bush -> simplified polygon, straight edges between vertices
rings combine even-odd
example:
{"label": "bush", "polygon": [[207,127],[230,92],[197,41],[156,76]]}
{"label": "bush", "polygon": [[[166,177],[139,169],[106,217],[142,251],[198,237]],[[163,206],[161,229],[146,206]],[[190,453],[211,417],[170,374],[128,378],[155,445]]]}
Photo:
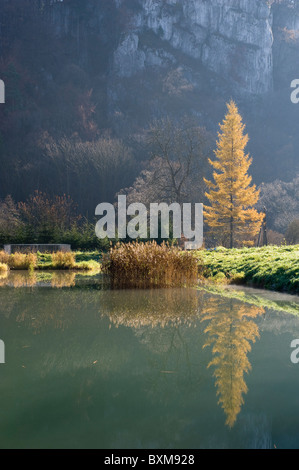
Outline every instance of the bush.
{"label": "bush", "polygon": [[14,253],[16,254],[9,255],[8,264],[8,266],[12,269],[19,270],[34,269],[37,265],[37,255],[34,253],[26,253],[28,254],[20,253]]}
{"label": "bush", "polygon": [[53,269],[71,269],[75,268],[76,264],[75,259],[75,255],[71,252],[57,252],[52,254],[52,261]]}
{"label": "bush", "polygon": [[8,270],[8,268],[7,264],[1,263],[0,261],[0,275],[6,274]]}
{"label": "bush", "polygon": [[8,264],[8,263],[10,256],[9,254],[4,251],[0,251],[0,263]]}
{"label": "bush", "polygon": [[197,261],[190,252],[183,252],[179,249],[175,247],[171,247],[165,243],[158,245],[154,240],[153,242],[141,243],[135,242],[126,244],[122,243],[118,243],[110,249],[110,254],[104,257],[103,262],[102,269],[104,273],[109,274],[112,288],[142,288],[165,287],[171,287],[196,284],[198,273]]}

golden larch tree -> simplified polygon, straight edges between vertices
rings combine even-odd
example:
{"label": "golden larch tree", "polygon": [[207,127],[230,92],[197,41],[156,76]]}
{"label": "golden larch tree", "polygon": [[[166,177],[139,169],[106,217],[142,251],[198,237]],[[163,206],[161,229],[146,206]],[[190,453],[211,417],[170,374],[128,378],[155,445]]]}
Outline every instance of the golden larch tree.
{"label": "golden larch tree", "polygon": [[237,244],[252,245],[255,237],[260,229],[264,214],[258,213],[254,207],[259,197],[259,191],[256,186],[251,184],[252,178],[247,173],[253,160],[245,152],[245,148],[248,142],[248,135],[244,133],[245,126],[242,122],[242,118],[234,101],[227,104],[228,111],[218,133],[218,138],[215,161],[208,160],[214,169],[213,176],[214,182],[204,179],[208,189],[206,196],[211,204],[205,206],[205,219],[213,234],[221,234],[222,238],[227,238],[231,249]]}

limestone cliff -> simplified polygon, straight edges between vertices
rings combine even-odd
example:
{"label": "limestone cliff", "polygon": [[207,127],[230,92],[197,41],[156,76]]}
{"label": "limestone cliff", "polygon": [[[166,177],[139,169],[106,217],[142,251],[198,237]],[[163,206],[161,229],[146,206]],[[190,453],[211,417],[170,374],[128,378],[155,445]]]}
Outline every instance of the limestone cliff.
{"label": "limestone cliff", "polygon": [[273,75],[276,88],[284,87],[288,87],[290,83],[293,79],[298,78],[299,68],[299,56],[298,52],[299,42],[299,3],[292,1],[282,4],[275,4],[273,7],[273,29],[274,41],[273,48],[274,66]]}
{"label": "limestone cliff", "polygon": [[[140,7],[131,20],[114,55],[114,67],[119,76],[127,77],[148,66],[164,65],[171,62],[177,62],[176,52],[180,52],[197,60],[209,70],[232,82],[239,89],[249,93],[258,94],[266,93],[272,89],[273,79],[273,71],[272,48],[273,41],[272,28],[272,13],[268,3],[261,0],[138,0]],[[160,42],[159,47],[155,48],[147,38],[149,32],[153,33]],[[117,8],[125,6],[126,0],[117,0]]]}
{"label": "limestone cliff", "polygon": [[[294,168],[299,168],[298,159],[299,136],[297,128],[299,107],[292,104],[290,98],[290,82],[299,77],[299,0],[85,0],[72,0],[56,1],[52,0],[48,22],[58,38],[57,44],[64,44],[67,59],[81,75],[86,77],[95,108],[102,115],[101,124],[124,138],[133,133],[137,135],[154,118],[165,115],[179,117],[185,114],[194,116],[200,124],[216,134],[218,125],[226,110],[226,102],[232,98],[237,101],[250,135],[249,152],[257,156],[252,167],[254,176],[260,181],[270,181],[278,177],[288,180],[293,178]],[[50,76],[48,62],[43,75]]]}
{"label": "limestone cliff", "polygon": [[[107,57],[110,77],[126,78],[135,76],[139,72],[149,70],[154,67],[184,67],[184,59],[189,58],[195,60],[191,68],[197,69],[201,66],[225,81],[230,82],[234,91],[247,94],[262,95],[271,91],[275,82],[280,84],[283,77],[281,71],[282,67],[293,73],[298,64],[296,50],[299,40],[299,15],[298,0],[87,0],[83,3],[74,0],[74,8],[71,1],[54,3],[49,20],[58,36],[70,35],[76,38],[81,64],[85,66],[88,62],[90,38],[100,35],[106,44],[105,53]],[[99,50],[99,63],[101,59]]]}

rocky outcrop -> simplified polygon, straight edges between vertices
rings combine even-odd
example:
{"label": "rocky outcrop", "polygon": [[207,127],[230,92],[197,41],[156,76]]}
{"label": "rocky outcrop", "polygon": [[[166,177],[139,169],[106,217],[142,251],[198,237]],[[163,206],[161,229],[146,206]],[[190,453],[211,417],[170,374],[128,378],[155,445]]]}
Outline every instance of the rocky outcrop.
{"label": "rocky outcrop", "polygon": [[299,8],[294,0],[142,0],[89,0],[75,7],[68,3],[58,2],[52,7],[49,19],[53,26],[54,32],[59,36],[73,36],[76,40],[82,64],[87,64],[91,37],[100,36],[109,57],[109,73],[120,78],[131,77],[151,67],[184,67],[184,57],[195,61],[192,67],[196,69],[202,66],[225,81],[229,81],[236,92],[262,95],[272,90],[274,85],[286,84],[298,68],[297,51],[299,39]]}
{"label": "rocky outcrop", "polygon": [[299,41],[299,6],[293,1],[286,2],[273,5],[273,27],[274,43],[273,47],[274,69],[273,73],[274,77],[275,85],[277,89],[289,87],[292,80],[298,78],[299,68],[299,57],[298,53]]}
{"label": "rocky outcrop", "polygon": [[[272,51],[273,38],[272,33],[272,15],[271,10],[266,1],[260,0],[151,0],[138,0],[140,8],[131,20],[128,30],[124,32],[123,38],[114,55],[114,67],[119,76],[130,76],[147,66],[166,65],[169,61],[176,62],[176,51],[197,60],[209,70],[231,81],[240,90],[255,94],[266,93],[272,89],[273,70]],[[153,33],[160,42],[159,47],[154,47],[147,38],[149,32]],[[118,0],[117,4],[118,8],[122,8],[124,3]]]}

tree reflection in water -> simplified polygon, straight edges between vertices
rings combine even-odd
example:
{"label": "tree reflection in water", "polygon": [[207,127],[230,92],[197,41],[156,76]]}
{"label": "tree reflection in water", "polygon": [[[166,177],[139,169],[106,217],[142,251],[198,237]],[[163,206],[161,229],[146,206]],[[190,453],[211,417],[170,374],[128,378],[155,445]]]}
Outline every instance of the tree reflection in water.
{"label": "tree reflection in water", "polygon": [[[6,290],[0,291],[0,302],[3,313],[37,334],[52,329],[66,330],[72,326],[76,327],[79,345],[82,325],[91,321],[101,329],[101,319],[109,319],[105,327],[116,328],[122,326],[131,328],[138,342],[155,354],[148,354],[152,376],[149,392],[161,396],[156,389],[165,383],[165,391],[174,393],[175,389],[167,386],[170,381],[174,384],[176,376],[182,387],[184,383],[183,375],[190,389],[191,381],[198,390],[199,382],[205,378],[199,368],[194,372],[190,358],[190,353],[198,355],[200,350],[208,346],[212,347],[212,359],[207,366],[214,368],[215,383],[220,404],[225,412],[227,425],[233,428],[244,401],[243,396],[248,392],[244,377],[251,367],[248,357],[252,345],[259,336],[258,327],[254,319],[265,312],[263,307],[256,306],[223,296],[211,294],[191,288],[139,290],[99,290],[87,288],[81,289],[60,289],[75,286],[75,273],[34,273],[30,275],[22,273],[14,273],[7,278],[0,281],[11,287],[29,287],[32,295],[25,295],[24,289],[15,289],[12,295],[8,295]],[[89,351],[87,363],[97,356],[96,351]],[[55,287],[55,289],[32,289],[33,286]],[[204,329],[198,327],[198,334],[195,329],[203,322]]]}
{"label": "tree reflection in water", "polygon": [[213,357],[207,367],[214,366],[215,385],[219,396],[219,401],[226,415],[226,424],[231,428],[235,423],[238,415],[244,402],[243,395],[247,393],[248,389],[243,376],[250,371],[251,365],[247,356],[251,349],[251,343],[254,343],[259,336],[258,325],[252,320],[266,311],[263,308],[240,303],[230,299],[222,299],[222,304],[219,303],[219,297],[211,297],[208,304],[202,313],[201,322],[208,322],[204,330],[207,335],[207,340],[203,347],[211,346]]}

